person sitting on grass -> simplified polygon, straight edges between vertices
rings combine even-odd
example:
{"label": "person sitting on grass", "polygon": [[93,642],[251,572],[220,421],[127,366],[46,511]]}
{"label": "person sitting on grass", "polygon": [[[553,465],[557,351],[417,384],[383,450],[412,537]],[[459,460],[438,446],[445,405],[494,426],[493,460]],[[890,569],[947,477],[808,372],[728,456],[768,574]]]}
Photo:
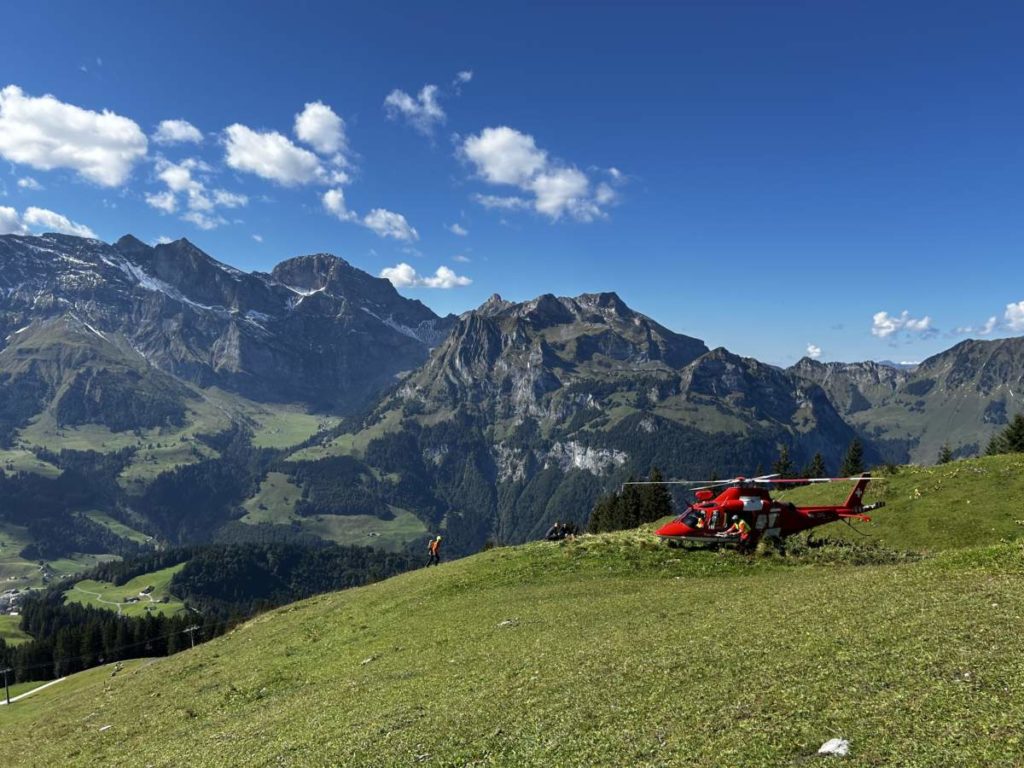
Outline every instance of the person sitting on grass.
{"label": "person sitting on grass", "polygon": [[566,537],[566,533],[561,522],[557,520],[548,530],[544,538],[548,541],[559,541]]}

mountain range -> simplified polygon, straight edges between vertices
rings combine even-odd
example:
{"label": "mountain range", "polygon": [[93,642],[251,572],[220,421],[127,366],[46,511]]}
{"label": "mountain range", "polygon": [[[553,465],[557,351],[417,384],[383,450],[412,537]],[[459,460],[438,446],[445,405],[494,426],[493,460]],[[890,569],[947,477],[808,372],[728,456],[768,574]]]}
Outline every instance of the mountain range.
{"label": "mountain range", "polygon": [[[66,540],[48,550],[68,556],[110,548],[111,520],[166,542],[249,536],[310,536],[399,548],[441,529],[456,553],[475,551],[490,539],[509,543],[537,536],[555,519],[584,520],[598,494],[655,466],[673,477],[722,476],[769,468],[784,447],[798,468],[819,452],[834,472],[852,439],[861,438],[869,461],[932,463],[945,443],[958,455],[978,453],[1015,412],[1024,381],[1024,338],[964,342],[911,368],[876,362],[824,363],[806,358],[785,370],[674,332],[630,308],[614,292],[509,302],[497,295],[461,316],[441,316],[336,256],[316,254],[285,260],[268,274],[243,272],[219,262],[185,240],[151,246],[129,235],[115,243],[52,234],[0,237],[0,462],[10,483],[59,483],[90,459],[97,491],[87,499],[38,510]],[[28,526],[30,511],[0,508],[0,525]],[[206,485],[209,492],[198,497],[185,491]]]}

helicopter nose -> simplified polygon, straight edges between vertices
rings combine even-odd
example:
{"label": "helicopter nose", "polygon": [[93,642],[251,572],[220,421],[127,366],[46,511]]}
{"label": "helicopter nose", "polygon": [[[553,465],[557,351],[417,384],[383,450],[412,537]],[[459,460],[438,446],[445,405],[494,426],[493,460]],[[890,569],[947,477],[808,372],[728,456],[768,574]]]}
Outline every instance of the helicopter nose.
{"label": "helicopter nose", "polygon": [[673,520],[655,531],[656,535],[664,537],[676,537],[687,536],[692,533],[692,528],[677,520]]}

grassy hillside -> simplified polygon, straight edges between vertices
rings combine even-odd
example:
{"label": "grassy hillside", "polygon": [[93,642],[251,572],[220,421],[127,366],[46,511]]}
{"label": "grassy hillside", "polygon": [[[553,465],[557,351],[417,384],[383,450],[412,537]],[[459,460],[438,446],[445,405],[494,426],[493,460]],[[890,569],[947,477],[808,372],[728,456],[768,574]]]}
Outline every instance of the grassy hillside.
{"label": "grassy hillside", "polygon": [[646,530],[494,551],[364,588],[315,598],[261,616],[228,635],[191,651],[111,675],[96,671],[38,694],[13,722],[0,721],[0,733],[20,765],[235,765],[243,752],[249,765],[766,766],[810,764],[818,747],[833,736],[851,740],[850,766],[1020,765],[1024,667],[1017,662],[1024,623],[1024,550],[1018,543],[918,557],[824,549],[794,560],[745,558],[734,553],[682,552],[659,546]]}
{"label": "grassy hillside", "polygon": [[[127,673],[140,667],[152,663],[151,660],[142,659],[114,663],[92,669],[69,677],[38,693],[19,702],[13,703],[10,708],[0,709],[2,721],[5,727],[16,727],[25,723],[30,723],[43,713],[52,712],[55,704],[59,704],[62,696],[83,690],[89,690],[98,683],[102,685],[106,679]],[[10,686],[10,694],[12,698],[36,689],[50,681],[35,681],[15,684]],[[6,761],[11,765],[18,765],[20,757]]]}
{"label": "grassy hillside", "polygon": [[247,524],[267,523],[292,526],[329,541],[344,545],[370,546],[391,551],[400,551],[407,545],[425,537],[428,533],[422,521],[407,510],[392,506],[393,520],[384,520],[368,515],[319,515],[306,518],[295,513],[295,506],[302,495],[302,490],[293,483],[290,476],[279,472],[268,472],[256,495],[246,501],[243,506],[247,513],[240,521]]}
{"label": "grassy hillside", "polygon": [[[872,523],[856,523],[856,532],[841,523],[819,529],[815,534],[834,538],[864,540],[863,533],[884,545],[923,550],[937,550],[976,546],[1003,540],[1014,540],[1024,537],[1024,510],[1019,502],[1024,496],[1024,453],[965,460],[929,467],[900,467],[895,472],[882,475],[883,481],[871,483],[865,496],[865,503],[883,500],[887,507],[871,513]],[[779,496],[799,504],[841,504],[850,491],[850,484],[837,483],[800,488]]]}
{"label": "grassy hillside", "polygon": [[94,522],[101,524],[115,534],[121,537],[140,544],[146,544],[153,539],[144,533],[128,526],[107,514],[96,510],[81,513],[86,517]]}
{"label": "grassy hillside", "polygon": [[[150,612],[171,615],[183,609],[183,603],[172,595],[169,590],[171,579],[184,565],[183,563],[175,566],[139,576],[119,586],[106,582],[91,580],[80,581],[64,594],[67,602],[114,610],[124,616],[143,616]],[[127,597],[139,597],[138,602],[125,603]],[[151,587],[151,591],[143,597],[142,592]]]}
{"label": "grassy hillside", "polygon": [[20,616],[4,615],[0,615],[0,639],[2,639],[9,645],[18,645],[31,639],[32,637],[19,628]]}
{"label": "grassy hillside", "polygon": [[29,560],[20,556],[22,549],[32,541],[24,527],[6,523],[0,523],[0,585],[3,589],[16,588],[40,587],[52,581],[91,569],[101,562],[117,559],[114,555],[77,553],[70,557],[45,561],[41,565],[38,561]]}
{"label": "grassy hillside", "polygon": [[303,530],[326,540],[345,545],[367,546],[395,552],[404,550],[406,546],[423,539],[425,553],[425,538],[428,533],[423,522],[410,512],[396,507],[390,507],[395,516],[392,520],[384,520],[368,515],[325,515],[302,519],[301,526]]}
{"label": "grassy hillside", "polygon": [[14,450],[0,450],[0,472],[9,475],[21,472],[25,472],[37,474],[50,478],[56,477],[61,474],[61,470],[50,463],[41,460],[28,450],[18,449]]}

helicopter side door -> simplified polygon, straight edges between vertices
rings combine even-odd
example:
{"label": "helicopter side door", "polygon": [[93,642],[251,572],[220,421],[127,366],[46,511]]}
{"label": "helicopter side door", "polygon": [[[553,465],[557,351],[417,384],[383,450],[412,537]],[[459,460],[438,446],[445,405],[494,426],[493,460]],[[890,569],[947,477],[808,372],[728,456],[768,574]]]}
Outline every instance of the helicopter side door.
{"label": "helicopter side door", "polygon": [[781,529],[781,506],[773,504],[755,514],[754,527],[755,535],[759,538],[779,538]]}

